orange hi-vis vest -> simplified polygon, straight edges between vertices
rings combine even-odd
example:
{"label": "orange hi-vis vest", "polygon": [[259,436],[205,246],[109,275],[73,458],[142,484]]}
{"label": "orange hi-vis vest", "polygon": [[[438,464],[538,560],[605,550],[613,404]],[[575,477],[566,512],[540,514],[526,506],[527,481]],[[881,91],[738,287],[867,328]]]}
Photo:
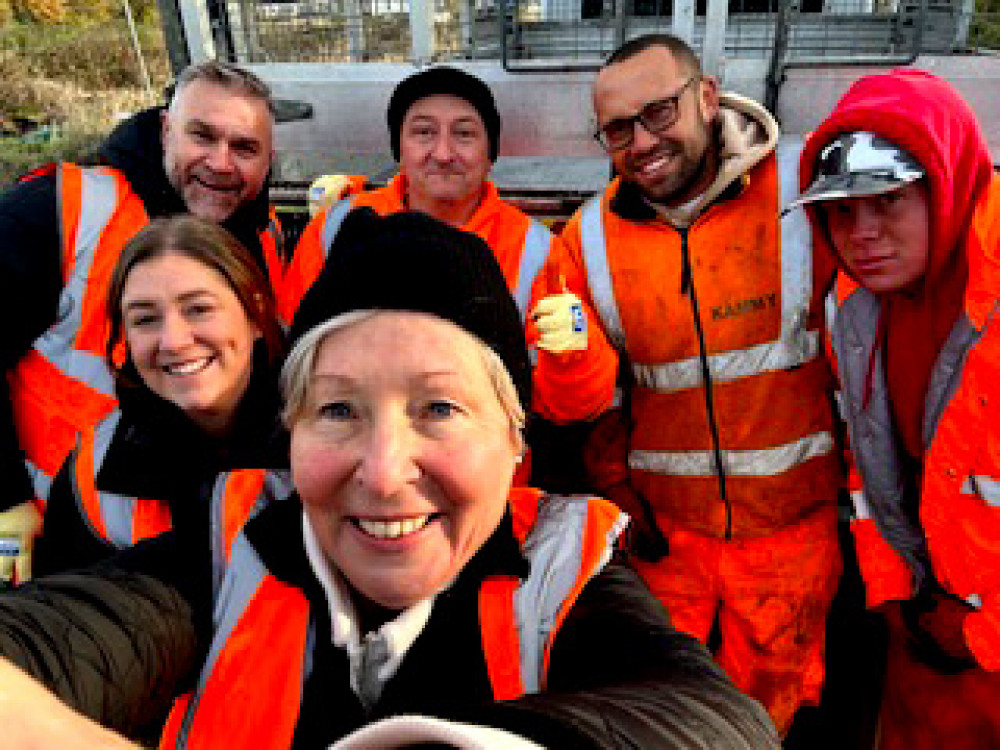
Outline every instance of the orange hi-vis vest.
{"label": "orange hi-vis vest", "polygon": [[933,366],[924,403],[923,431],[925,452],[916,508],[905,508],[903,464],[897,444],[882,356],[871,356],[876,343],[881,304],[878,298],[842,273],[837,276],[835,292],[837,307],[832,335],[857,478],[851,494],[855,505],[852,526],[869,606],[911,598],[927,574],[927,562],[943,587],[979,610],[967,616],[963,625],[967,644],[983,668],[1000,670],[1000,452],[997,448],[1000,419],[997,373],[1000,369],[1000,334],[996,326],[1000,280],[995,269],[996,248],[975,245],[1000,234],[1000,178],[995,177],[988,195],[977,207],[968,235],[969,280],[964,308]]}
{"label": "orange hi-vis vest", "polygon": [[[482,201],[473,216],[460,228],[477,235],[489,245],[502,269],[523,320],[531,299],[532,287],[549,255],[553,237],[549,229],[499,198],[495,186],[487,180]],[[398,174],[385,187],[347,197],[317,215],[304,230],[289,266],[280,314],[284,319],[291,320],[301,300],[321,270],[332,242],[348,212],[353,208],[366,206],[383,215],[405,211],[405,180]]]}
{"label": "orange hi-vis vest", "polygon": [[[73,487],[79,512],[94,535],[120,549],[129,547],[144,539],[150,538],[172,528],[170,509],[166,501],[155,498],[130,496],[98,490],[95,481],[122,414],[116,410],[96,425],[86,427],[79,435],[77,448],[69,457]],[[268,503],[291,496],[290,481],[286,473],[262,469],[246,469],[220,474],[213,487],[207,510],[218,556],[214,561],[216,570],[222,571],[235,536],[244,522]],[[201,498],[194,497],[191,502],[202,502]]]}
{"label": "orange hi-vis vest", "polygon": [[[38,501],[44,506],[52,481],[74,445],[76,434],[109,414],[116,406],[113,376],[105,361],[108,322],[105,307],[109,279],[123,247],[149,221],[144,205],[120,171],[105,167],[81,167],[67,163],[59,165],[56,172],[62,251],[63,290],[59,298],[58,320],[33,342],[33,347],[8,374],[14,420]],[[281,233],[273,211],[270,226],[260,235],[272,288],[280,290],[282,282]]]}
{"label": "orange hi-vis vest", "polygon": [[627,459],[631,485],[647,498],[664,529],[674,524],[717,538],[747,538],[765,536],[835,502],[840,479],[833,435],[833,416],[827,390],[832,384],[825,359],[820,356],[820,334],[806,325],[812,285],[810,227],[801,211],[779,217],[783,200],[796,194],[799,144],[784,144],[745,174],[739,197],[714,203],[687,229],[677,229],[663,220],[635,221],[620,217],[608,207],[621,182],[616,178],[603,194],[586,203],[562,233],[573,262],[585,270],[589,295],[611,343],[626,354],[631,365],[630,404],[633,426]]}
{"label": "orange hi-vis vest", "polygon": [[[292,742],[308,670],[311,621],[310,604],[299,589],[273,577],[242,533],[236,541],[216,607],[216,633],[195,691],[176,703],[161,739],[160,749],[193,750],[221,748],[287,749]],[[495,700],[508,700],[544,689],[549,653],[559,627],[588,581],[602,570],[610,558],[616,541],[628,520],[614,505],[598,498],[547,496],[534,489],[514,488],[510,496],[515,532],[531,565],[530,575],[524,581],[508,575],[489,576],[481,584],[479,602],[482,643]]]}

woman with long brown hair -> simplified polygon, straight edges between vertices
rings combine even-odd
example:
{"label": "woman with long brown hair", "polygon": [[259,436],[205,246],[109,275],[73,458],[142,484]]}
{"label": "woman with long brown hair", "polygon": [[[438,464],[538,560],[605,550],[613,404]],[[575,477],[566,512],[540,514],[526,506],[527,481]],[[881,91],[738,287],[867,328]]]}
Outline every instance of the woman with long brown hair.
{"label": "woman with long brown hair", "polygon": [[[35,549],[35,575],[92,564],[115,551],[180,524],[199,534],[212,523],[203,498],[211,497],[215,476],[226,469],[281,466],[285,450],[278,418],[279,402],[275,371],[282,351],[282,332],[276,321],[270,286],[246,249],[223,228],[188,215],[155,220],[128,243],[112,274],[106,303],[110,327],[107,356],[115,373],[119,408],[83,434],[54,482],[45,516],[44,531]],[[217,512],[242,515],[249,511],[230,500]],[[208,549],[208,538],[202,535],[200,545]]]}

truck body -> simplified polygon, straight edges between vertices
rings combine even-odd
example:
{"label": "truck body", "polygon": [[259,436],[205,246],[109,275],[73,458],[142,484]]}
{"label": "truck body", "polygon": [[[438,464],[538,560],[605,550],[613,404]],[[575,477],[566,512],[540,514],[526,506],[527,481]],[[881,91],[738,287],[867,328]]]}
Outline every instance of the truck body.
{"label": "truck body", "polygon": [[609,161],[595,140],[590,87],[602,60],[624,40],[651,31],[669,31],[687,39],[700,54],[706,71],[719,77],[723,88],[757,99],[774,112],[785,134],[808,134],[858,75],[908,64],[929,69],[949,79],[977,111],[993,153],[1000,161],[1000,57],[992,49],[992,15],[975,11],[973,0],[675,0],[398,0],[159,0],[174,67],[209,57],[225,58],[249,67],[270,83],[277,98],[297,104],[308,117],[279,119],[273,180],[275,199],[289,211],[302,209],[305,188],[316,175],[327,173],[365,174],[373,184],[383,184],[395,171],[384,118],[392,88],[407,75],[427,65],[444,62],[466,69],[486,81],[495,94],[503,125],[493,179],[502,195],[536,215],[564,218],[581,200],[603,188],[610,174]]}

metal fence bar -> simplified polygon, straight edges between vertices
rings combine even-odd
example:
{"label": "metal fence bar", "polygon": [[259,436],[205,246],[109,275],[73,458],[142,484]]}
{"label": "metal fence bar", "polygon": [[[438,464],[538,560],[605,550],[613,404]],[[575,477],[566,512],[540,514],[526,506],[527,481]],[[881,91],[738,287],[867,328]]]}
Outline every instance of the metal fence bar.
{"label": "metal fence bar", "polygon": [[190,62],[196,63],[216,58],[216,49],[207,5],[204,0],[179,0],[178,4],[183,28],[188,47]]}
{"label": "metal fence bar", "polygon": [[[708,70],[720,72],[726,61],[744,57],[770,61],[779,47],[786,64],[801,65],[841,63],[895,64],[909,60],[914,50],[947,51],[987,46],[1000,49],[1000,25],[972,12],[971,0],[798,0],[800,9],[781,22],[779,12],[789,0],[227,0],[228,24],[237,59],[274,62],[432,62],[452,59],[501,60],[505,69],[516,72],[579,70],[595,70],[612,50],[626,40],[645,33],[671,31],[688,40],[701,55]],[[178,0],[183,26],[194,60],[220,54],[207,14],[205,0]]]}

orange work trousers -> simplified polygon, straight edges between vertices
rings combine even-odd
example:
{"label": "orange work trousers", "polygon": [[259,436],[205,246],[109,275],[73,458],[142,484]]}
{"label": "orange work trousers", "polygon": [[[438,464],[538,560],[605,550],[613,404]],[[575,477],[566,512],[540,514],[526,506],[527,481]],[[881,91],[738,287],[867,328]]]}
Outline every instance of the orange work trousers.
{"label": "orange work trousers", "polygon": [[1000,748],[1000,673],[973,668],[951,674],[943,673],[927,665],[917,658],[908,644],[908,632],[897,612],[886,615],[889,628],[889,643],[880,720],[880,750],[988,750]]}
{"label": "orange work trousers", "polygon": [[674,628],[689,633],[705,643],[717,616],[722,640],[715,658],[740,690],[763,703],[781,735],[785,735],[800,704],[818,704],[824,677],[825,620],[842,570],[835,509],[829,507],[769,536],[739,540],[726,540],[705,536],[680,528],[665,528],[670,553],[662,560],[653,564],[636,561],[635,567],[670,614]]}

